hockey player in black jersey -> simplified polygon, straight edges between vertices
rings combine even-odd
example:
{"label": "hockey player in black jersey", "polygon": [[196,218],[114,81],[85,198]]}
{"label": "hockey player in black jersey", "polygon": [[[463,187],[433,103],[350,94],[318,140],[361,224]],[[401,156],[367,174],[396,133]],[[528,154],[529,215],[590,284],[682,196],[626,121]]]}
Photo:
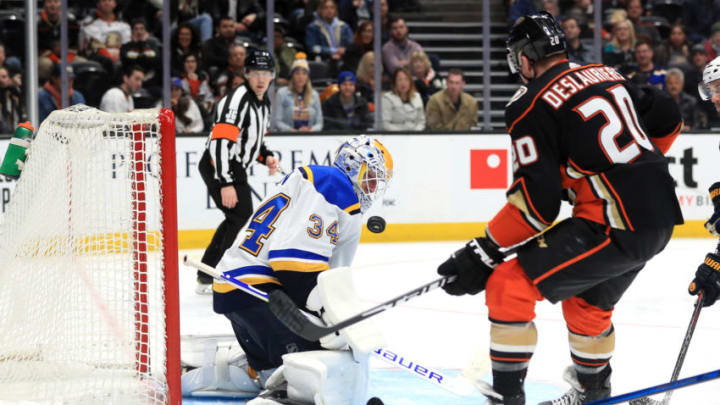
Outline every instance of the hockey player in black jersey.
{"label": "hockey player in black jersey", "polygon": [[[681,117],[673,101],[653,89],[632,87],[616,70],[600,64],[580,66],[569,64],[563,32],[551,15],[546,13],[523,17],[513,26],[507,43],[509,68],[525,82],[506,106],[506,125],[512,141],[514,180],[506,194],[507,203],[488,224],[484,237],[475,238],[438,267],[440,275],[457,274],[459,279],[443,288],[452,295],[475,294],[485,289],[491,327],[490,354],[493,372],[493,390],[504,399],[490,398],[491,404],[525,404],[524,381],[538,336],[533,322],[535,302],[546,299],[553,303],[561,302],[568,329],[572,365],[565,373],[573,388],[560,398],[543,404],[578,404],[610,396],[610,361],[614,348],[615,333],[611,319],[613,308],[648,260],[665,248],[675,225],[683,222],[664,153],[681,130]],[[573,205],[573,215],[552,227],[563,199]],[[500,249],[518,246],[517,257],[505,261]]]}

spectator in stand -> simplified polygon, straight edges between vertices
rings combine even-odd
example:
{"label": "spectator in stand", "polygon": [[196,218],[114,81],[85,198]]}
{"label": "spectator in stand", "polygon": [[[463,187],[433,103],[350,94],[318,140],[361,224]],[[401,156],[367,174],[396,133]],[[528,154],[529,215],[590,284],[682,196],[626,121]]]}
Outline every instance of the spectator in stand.
{"label": "spectator in stand", "polygon": [[6,67],[11,74],[22,71],[22,65],[20,61],[17,57],[12,56],[6,58],[6,51],[4,43],[0,42],[0,66]]}
{"label": "spectator in stand", "polygon": [[235,21],[231,18],[227,16],[223,16],[218,21],[216,36],[208,40],[204,43],[202,57],[204,58],[205,68],[210,73],[212,67],[220,71],[226,70],[227,66],[230,46],[234,41],[236,36],[235,29]]}
{"label": "spectator in stand", "polygon": [[229,89],[228,87],[232,81],[234,76],[238,74],[243,75],[245,67],[244,63],[247,52],[244,46],[237,44],[230,45],[227,68],[223,72],[219,73],[214,83],[214,91],[215,95],[218,100],[228,93]]}
{"label": "spectator in stand", "polygon": [[647,36],[651,41],[651,46],[657,46],[661,40],[659,33],[655,27],[651,24],[642,22],[642,17],[644,13],[643,5],[641,0],[627,0],[626,7],[627,17],[632,23],[636,36]]}
{"label": "spectator in stand", "polygon": [[[702,80],[703,71],[709,60],[705,52],[704,46],[701,44],[694,44],[690,51],[690,66],[685,72],[685,83],[684,92],[695,96],[698,101],[702,101],[699,97],[698,90],[698,85]],[[710,103],[700,103],[697,105],[702,106]]]}
{"label": "spectator in stand", "polygon": [[445,87],[445,83],[442,79],[434,70],[429,59],[425,53],[421,51],[417,51],[411,56],[410,67],[416,91],[420,94],[424,106],[426,106],[428,101],[431,96]]}
{"label": "spectator in stand", "polygon": [[205,41],[211,38],[213,33],[213,20],[202,3],[201,0],[178,0],[178,21],[182,24],[187,23],[193,26],[198,31],[201,41]]}
{"label": "spectator in stand", "polygon": [[216,20],[222,17],[229,17],[234,23],[234,30],[236,34],[245,36],[252,35],[252,31],[255,29],[254,24],[261,23],[264,28],[264,21],[256,19],[257,17],[264,14],[264,10],[261,6],[259,0],[216,0],[212,3],[214,7],[212,12],[213,18]]}
{"label": "spectator in stand", "polygon": [[697,127],[702,127],[707,124],[707,118],[702,110],[696,108],[697,104],[696,98],[688,94],[683,91],[684,83],[684,73],[679,68],[672,68],[667,70],[666,81],[666,85],[667,91],[677,103],[682,115],[683,123],[683,130],[691,130]]}
{"label": "spectator in stand", "polygon": [[184,22],[179,25],[175,33],[171,39],[171,75],[178,75],[182,72],[185,58],[188,54],[194,54],[197,58],[198,65],[203,67],[202,50],[200,39],[195,29],[191,24]]}
{"label": "spectator in stand", "polygon": [[374,90],[375,86],[374,77],[374,52],[366,52],[358,64],[356,80],[357,79],[356,87],[362,97],[370,103],[370,105],[374,105]]}
{"label": "spectator in stand", "polygon": [[294,46],[290,46],[285,39],[286,29],[283,25],[277,24],[274,27],[274,52],[276,60],[276,72],[275,84],[279,86],[287,85],[290,74],[291,67],[296,57],[297,50]]}
{"label": "spectator in stand", "polygon": [[132,112],[134,109],[133,94],[137,93],[142,87],[144,76],[144,72],[141,67],[135,65],[123,67],[122,81],[119,86],[108,89],[102,97],[100,104],[100,110],[107,112]]}
{"label": "spectator in stand", "polygon": [[171,78],[171,107],[175,115],[175,123],[176,133],[180,134],[197,133],[201,133],[204,129],[203,117],[200,110],[195,101],[184,92],[182,80],[177,77]]}
{"label": "spectator in stand", "polygon": [[683,2],[683,8],[685,13],[682,20],[688,29],[688,37],[692,43],[698,43],[706,40],[711,34],[711,26],[720,20],[720,2],[713,0],[692,0]]}
{"label": "spectator in stand", "polygon": [[565,37],[567,48],[569,61],[582,65],[591,63],[593,62],[593,58],[591,50],[585,47],[580,40],[580,34],[581,30],[576,18],[571,16],[569,16],[562,19],[562,28],[565,33]]}
{"label": "spectator in stand", "polygon": [[612,29],[612,40],[607,44],[603,50],[602,59],[603,64],[615,67],[630,63],[633,59],[633,51],[637,41],[635,35],[634,29],[631,21],[624,19],[615,22]]}
{"label": "spectator in stand", "polygon": [[674,66],[687,68],[689,64],[689,48],[685,28],[682,24],[676,24],[672,26],[668,39],[664,40],[659,46],[655,48],[654,55],[654,61],[657,65],[664,66]]}
{"label": "spectator in stand", "polygon": [[574,17],[578,23],[581,31],[580,36],[582,38],[587,38],[592,37],[593,33],[592,29],[594,22],[593,4],[592,0],[572,0],[572,5],[565,14],[565,15]]}
{"label": "spectator in stand", "polygon": [[[123,21],[130,22],[139,19],[145,20],[147,24],[146,27],[149,33],[156,38],[162,38],[162,15],[163,1],[157,0],[120,0],[119,5],[119,9],[116,9],[116,14],[122,17]],[[170,20],[175,23],[177,19],[177,9],[178,5],[177,0],[172,0]]]}
{"label": "spectator in stand", "polygon": [[695,123],[695,128],[708,128],[712,125],[718,125],[718,115],[713,104],[704,102],[700,97],[698,91],[698,84],[702,82],[703,72],[708,62],[708,59],[702,44],[695,44],[690,51],[690,68],[684,72],[685,76],[684,92],[694,96],[697,102],[696,106],[702,113],[701,117],[706,120]]}
{"label": "spectator in stand", "polygon": [[[60,62],[60,32],[61,0],[45,0],[43,10],[40,15],[37,28],[38,40],[38,75],[41,83],[49,79],[53,68],[53,65]],[[86,59],[77,56],[77,50],[79,30],[79,25],[72,13],[68,13],[67,17],[68,31],[68,62],[79,61]]]}
{"label": "spectator in stand", "polygon": [[291,68],[291,77],[287,86],[279,89],[274,102],[273,121],[273,128],[278,131],[289,132],[315,132],[323,130],[323,118],[319,95],[312,87],[309,76],[310,72],[304,53],[298,53],[298,57],[294,62]]}
{"label": "spectator in stand", "polygon": [[356,71],[361,58],[368,52],[373,51],[373,26],[371,21],[362,21],[354,35],[353,42],[348,47],[343,57],[343,70]]}
{"label": "spectator in stand", "polygon": [[428,128],[435,130],[469,130],[477,125],[478,113],[477,99],[462,91],[465,84],[463,71],[454,67],[448,71],[447,84],[447,88],[434,94],[428,102],[426,114]]}
{"label": "spectator in stand", "polygon": [[388,131],[421,131],[425,129],[425,119],[424,108],[421,96],[416,92],[413,80],[408,70],[403,68],[395,71],[392,77],[391,84],[391,91],[385,92],[382,99],[382,129]]}
{"label": "spectator in stand", "polygon": [[390,38],[391,25],[390,22],[391,18],[389,12],[389,8],[386,0],[381,0],[381,43],[386,43]]}
{"label": "spectator in stand", "polygon": [[393,72],[398,69],[407,67],[409,63],[411,55],[417,51],[423,51],[422,47],[416,42],[408,39],[408,29],[403,18],[391,18],[391,39],[382,47],[382,59],[386,72]]}
{"label": "spectator in stand", "polygon": [[207,113],[211,111],[214,103],[214,96],[210,87],[207,74],[203,71],[198,70],[199,66],[198,59],[195,54],[190,53],[185,56],[184,65],[184,69],[180,77],[183,84],[183,90],[188,94],[202,107],[201,111]]}
{"label": "spectator in stand", "polygon": [[636,64],[628,66],[622,69],[622,73],[632,82],[640,85],[647,84],[654,85],[661,89],[665,89],[665,80],[666,70],[655,66],[653,62],[653,49],[649,39],[640,39],[635,46],[635,60]]}
{"label": "spectator in stand", "polygon": [[708,60],[712,60],[717,57],[720,53],[720,21],[712,25],[711,34],[708,40],[704,42],[705,52],[708,58]]}
{"label": "spectator in stand", "polygon": [[97,0],[97,14],[95,19],[81,29],[80,38],[80,46],[91,59],[95,59],[101,61],[108,72],[113,71],[112,64],[120,62],[120,49],[123,44],[130,42],[131,38],[131,28],[129,24],[117,18],[114,12],[116,5],[115,0]]}
{"label": "spectator in stand", "polygon": [[364,98],[356,93],[356,79],[354,74],[348,71],[344,71],[339,74],[338,83],[339,91],[323,102],[322,107],[322,112],[324,123],[323,130],[349,130],[364,131],[371,127],[373,122],[373,117],[369,112],[368,103]]}
{"label": "spectator in stand", "polygon": [[[61,68],[60,64],[55,64],[51,73],[51,77],[38,92],[38,119],[41,124],[51,112],[61,108],[62,104],[61,99],[62,90],[61,89]],[[67,65],[66,69],[67,73],[68,101],[67,106],[79,104],[85,104],[85,99],[81,92],[73,89],[74,77],[75,77],[73,69],[71,65]]]}
{"label": "spectator in stand", "polygon": [[543,0],[542,3],[542,9],[552,15],[556,20],[559,19],[560,11],[558,3],[558,0]]}
{"label": "spectator in stand", "polygon": [[311,24],[307,26],[305,39],[306,47],[309,53],[320,56],[323,60],[336,62],[340,61],[345,52],[346,48],[351,44],[353,35],[351,28],[344,22],[337,18],[337,9],[334,0],[320,0],[318,4],[317,13],[317,17]]}
{"label": "spectator in stand", "polygon": [[8,65],[10,66],[7,66],[9,76],[10,76],[13,85],[19,89],[20,90],[24,89],[23,88],[22,73],[20,70],[15,69],[13,65]]}
{"label": "spectator in stand", "polygon": [[338,12],[339,18],[347,23],[353,31],[357,30],[359,22],[371,20],[372,18],[372,0],[340,0],[338,7]]}
{"label": "spectator in stand", "polygon": [[244,73],[240,72],[234,72],[232,78],[230,85],[230,90],[233,90],[246,82],[245,81]]}
{"label": "spectator in stand", "polygon": [[149,91],[156,98],[160,98],[162,93],[162,61],[161,57],[162,53],[161,46],[157,39],[151,38],[147,30],[147,24],[143,19],[138,19],[131,22],[131,41],[125,44],[121,47],[120,54],[123,66],[139,65],[145,72],[143,87]]}
{"label": "spectator in stand", "polygon": [[0,133],[4,133],[9,134],[13,133],[18,124],[27,120],[24,103],[24,97],[22,96],[19,88],[10,76],[6,67],[0,65]]}
{"label": "spectator in stand", "polygon": [[508,27],[512,27],[519,18],[528,15],[532,15],[537,14],[538,11],[533,0],[510,0],[508,12]]}

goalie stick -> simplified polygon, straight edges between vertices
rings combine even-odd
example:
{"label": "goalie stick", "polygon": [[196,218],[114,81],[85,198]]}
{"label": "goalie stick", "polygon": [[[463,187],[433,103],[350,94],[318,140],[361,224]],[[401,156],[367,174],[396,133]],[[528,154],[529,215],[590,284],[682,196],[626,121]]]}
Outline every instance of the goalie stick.
{"label": "goalie stick", "polygon": [[[447,376],[440,371],[400,354],[395,350],[384,348],[379,348],[371,352],[374,356],[403,370],[415,376],[460,396],[467,396],[476,392],[476,384],[462,377],[454,378]],[[203,263],[195,261],[185,255],[183,259],[184,264],[197,269],[215,278],[228,281],[242,291],[270,304],[278,298],[274,293],[268,294],[231,276]],[[285,293],[281,294],[288,299],[301,317],[311,323]],[[475,373],[483,373],[479,370],[471,370]],[[482,393],[482,386],[477,387]]]}
{"label": "goalie stick", "polygon": [[[367,310],[359,314],[331,326],[325,327],[316,325],[306,318],[290,297],[281,290],[275,290],[270,293],[269,302],[270,308],[274,315],[293,332],[308,340],[315,341],[326,335],[336,332],[380,313],[399,304],[455,281],[457,275],[452,275],[437,279]],[[515,253],[521,245],[517,245],[502,251],[506,257]]]}
{"label": "goalie stick", "polygon": [[316,325],[309,320],[287,294],[280,290],[275,290],[270,293],[268,302],[271,310],[278,319],[293,332],[307,340],[316,341],[325,336],[333,333],[369,318],[397,305],[435,289],[443,286],[455,280],[456,276],[449,276],[440,278],[416,288],[410,291],[378,305],[334,325],[325,327]]}

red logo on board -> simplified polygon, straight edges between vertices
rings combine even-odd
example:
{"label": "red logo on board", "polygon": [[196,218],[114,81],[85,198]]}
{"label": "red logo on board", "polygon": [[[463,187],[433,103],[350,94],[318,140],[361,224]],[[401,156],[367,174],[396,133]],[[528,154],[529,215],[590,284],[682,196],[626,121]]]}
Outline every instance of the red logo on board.
{"label": "red logo on board", "polygon": [[508,151],[505,149],[480,149],[480,150],[470,150],[470,189],[506,189],[508,186]]}

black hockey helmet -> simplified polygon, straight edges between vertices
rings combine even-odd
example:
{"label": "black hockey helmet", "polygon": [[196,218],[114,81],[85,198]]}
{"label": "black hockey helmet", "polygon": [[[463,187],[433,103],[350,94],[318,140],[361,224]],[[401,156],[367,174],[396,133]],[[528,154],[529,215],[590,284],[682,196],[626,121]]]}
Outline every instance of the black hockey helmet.
{"label": "black hockey helmet", "polygon": [[567,50],[564,32],[552,15],[546,12],[541,12],[537,14],[524,16],[517,20],[511,29],[506,45],[508,52],[508,63],[512,73],[518,73],[521,61],[520,54],[524,55],[532,61],[536,61],[561,52],[567,52]]}
{"label": "black hockey helmet", "polygon": [[255,48],[250,48],[247,53],[245,60],[245,67],[246,71],[255,70],[264,70],[274,72],[275,68],[274,60],[272,55],[266,50]]}

